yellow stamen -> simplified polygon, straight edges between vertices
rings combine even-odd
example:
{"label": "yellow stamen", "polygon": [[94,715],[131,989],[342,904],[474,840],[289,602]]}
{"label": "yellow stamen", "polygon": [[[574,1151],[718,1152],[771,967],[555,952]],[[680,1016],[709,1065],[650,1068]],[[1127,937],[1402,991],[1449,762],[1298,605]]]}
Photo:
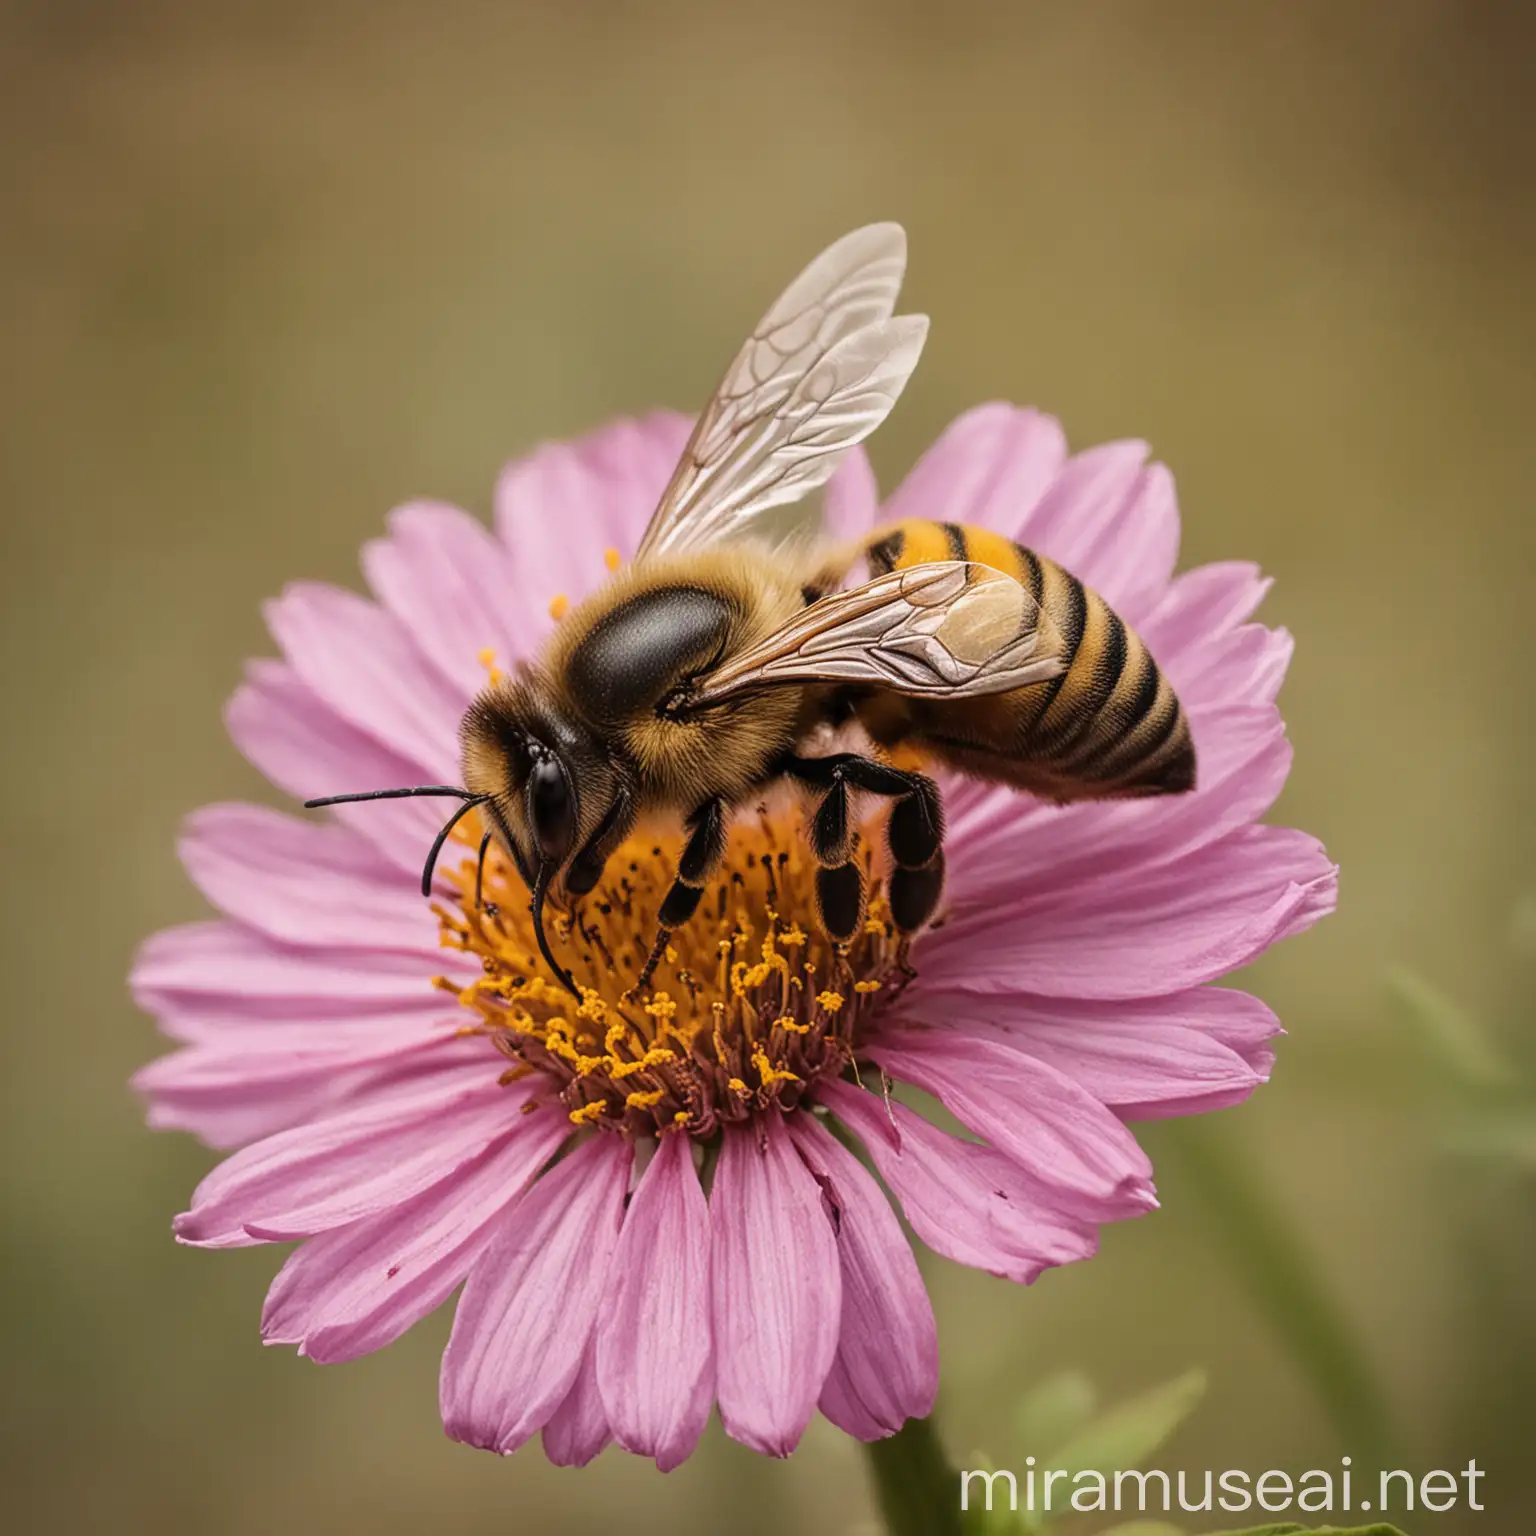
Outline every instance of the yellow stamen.
{"label": "yellow stamen", "polygon": [[618,1061],[611,1066],[611,1074],[613,1078],[620,1079],[630,1076],[638,1072],[648,1070],[674,1062],[678,1059],[675,1052],[665,1047],[654,1047],[636,1061]]}
{"label": "yellow stamen", "polygon": [[[660,907],[675,879],[682,834],[630,838],[614,852],[599,884],[572,912],[549,912],[546,927],[554,953],[575,979],[580,996],[574,999],[548,973],[536,950],[525,885],[495,843],[486,855],[481,906],[474,902],[479,813],[465,817],[466,848],[458,867],[441,864],[458,897],[436,906],[444,944],[475,962],[482,973],[470,979],[433,978],[433,986],[452,992],[471,1018],[464,1032],[485,1037],[512,1063],[507,1074],[534,1072],[548,1079],[574,1124],[654,1137],[660,1124],[710,1138],[722,1124],[799,1105],[822,1075],[840,1076],[853,1065],[875,995],[898,968],[897,940],[884,920],[840,947],[826,937],[816,916],[815,863],[800,852],[806,834],[798,813],[741,817],[729,832],[726,853],[692,920],[674,931],[652,978],[636,993],[634,982],[653,946]],[[885,912],[877,869],[871,916]],[[548,1103],[548,1094],[535,1090],[528,1103]]]}
{"label": "yellow stamen", "polygon": [[558,593],[551,599],[548,610],[551,618],[556,621],[560,620],[568,610],[569,604],[568,596],[564,593]]}
{"label": "yellow stamen", "polygon": [[761,1084],[766,1088],[777,1082],[798,1082],[802,1080],[794,1073],[774,1067],[764,1050],[760,1046],[754,1050],[752,1058],[753,1064],[758,1073]]}
{"label": "yellow stamen", "polygon": [[622,557],[616,548],[610,547],[604,550],[605,565],[610,572],[617,572],[622,562]]}

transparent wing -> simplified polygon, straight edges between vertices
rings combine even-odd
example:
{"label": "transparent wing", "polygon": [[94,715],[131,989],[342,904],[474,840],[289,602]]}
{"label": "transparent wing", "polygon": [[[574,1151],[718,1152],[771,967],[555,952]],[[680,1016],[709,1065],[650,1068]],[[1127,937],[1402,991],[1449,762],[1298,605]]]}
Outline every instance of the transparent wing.
{"label": "transparent wing", "polygon": [[698,679],[679,705],[683,712],[717,703],[746,690],[783,684],[846,683],[884,687],[908,697],[951,700],[1009,691],[1056,676],[1062,669],[1059,639],[1024,586],[993,568],[971,562],[933,562],[897,570],[864,585],[820,599],[765,640]]}
{"label": "transparent wing", "polygon": [[680,552],[722,538],[762,510],[797,499],[829,479],[842,453],[872,433],[890,412],[918,361],[927,331],[926,316],[891,316],[905,269],[906,243],[902,226],[887,222],[858,229],[832,245],[807,267],[767,312],[730,367],[710,404],[704,410],[640,545],[636,559]]}

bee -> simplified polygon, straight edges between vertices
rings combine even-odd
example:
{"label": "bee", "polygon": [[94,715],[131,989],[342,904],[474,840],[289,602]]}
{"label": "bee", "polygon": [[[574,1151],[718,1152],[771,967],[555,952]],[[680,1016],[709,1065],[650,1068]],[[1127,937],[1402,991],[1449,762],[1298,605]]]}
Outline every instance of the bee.
{"label": "bee", "polygon": [[[834,942],[851,939],[865,914],[865,879],[854,853],[854,793],[889,799],[887,893],[894,926],[908,937],[933,918],[944,886],[943,808],[934,778],[894,764],[890,749],[910,746],[935,763],[1058,802],[1180,793],[1195,786],[1195,751],[1177,698],[1142,641],[1105,601],[1059,565],[986,529],[912,519],[840,549],[793,537],[763,540],[759,513],[799,500],[828,480],[842,455],[883,423],[916,366],[927,332],[926,316],[893,314],[907,255],[902,227],[887,222],[853,231],[818,257],[776,301],[745,343],[699,420],[632,560],[593,596],[565,613],[541,655],[475,698],[460,726],[463,786],[431,785],[311,800],[310,808],[356,799],[442,794],[462,801],[430,849],[421,887],[429,895],[436,858],[455,823],[473,807],[486,814],[480,866],[494,837],[530,887],[533,927],[546,964],[574,996],[576,985],[552,955],[543,924],[547,899],[566,906],[596,888],[609,857],[643,817],[680,817],[687,833],[641,987],[676,929],[690,920],[724,852],[732,813],[778,782],[791,781],[817,798],[808,824],[820,921]],[[874,751],[815,751],[838,727],[857,725]],[[844,586],[859,565],[866,580]]]}

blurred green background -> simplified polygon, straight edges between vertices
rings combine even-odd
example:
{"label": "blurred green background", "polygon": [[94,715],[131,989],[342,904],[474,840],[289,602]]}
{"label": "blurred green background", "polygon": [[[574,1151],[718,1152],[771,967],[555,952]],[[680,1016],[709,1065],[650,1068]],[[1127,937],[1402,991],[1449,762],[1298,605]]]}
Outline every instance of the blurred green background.
{"label": "blurred green background", "polygon": [[[17,1529],[84,1532],[591,1531],[857,1532],[873,1518],[857,1449],[820,1424],[788,1464],[763,1463],[711,1430],[702,1453],[670,1478],[615,1451],[581,1474],[471,1453],[441,1437],[434,1396],[445,1315],[377,1358],[326,1370],[258,1344],[257,1313],[276,1255],[179,1250],[167,1225],[212,1157],[186,1137],[147,1133],[124,1079],[161,1047],[122,986],[135,941],[201,910],[171,851],[178,816],[203,801],[265,793],[225,739],[218,714],[247,654],[268,652],[257,603],[296,575],[356,581],[355,553],[393,503],[430,493],[485,512],[497,466],[539,440],[660,403],[695,408],[765,299],[823,243],[868,218],[901,218],[913,241],[908,301],[935,316],[926,362],[873,454],[888,485],[952,414],[1000,395],[1061,413],[1074,443],[1145,435],[1180,479],[1187,561],[1254,557],[1279,579],[1264,612],[1300,640],[1284,700],[1298,759],[1277,817],[1320,833],[1344,869],[1340,914],[1246,977],[1290,1027],[1273,1085],[1208,1128],[1149,1127],[1165,1208],[1108,1234],[1102,1257],[1023,1290],[937,1261],[927,1263],[944,1345],[946,1435],[1017,1466],[1009,1422],[1020,1391],[1059,1367],[1083,1367],[1114,1397],[1203,1364],[1213,1386],[1163,1464],[1299,1469],[1365,1457],[1378,1392],[1406,1467],[1487,1466],[1486,1513],[1410,1519],[1411,1530],[1523,1534],[1536,1501],[1533,1193],[1512,1160],[1447,1157],[1440,1132],[1447,1074],[1425,1064],[1382,980],[1405,963],[1484,1017],[1511,1056],[1526,1054],[1536,960],[1511,927],[1536,861],[1530,813],[1535,457],[1536,13],[1517,5],[1391,0],[1309,3],[442,4],[38,2],[0,6],[0,287],[4,670],[5,1014],[0,1142],[5,1490]],[[1242,1213],[1212,1197],[1217,1174],[1249,1180],[1292,1233],[1286,1255],[1340,1310],[1348,1344],[1306,1345],[1292,1294],[1265,1301],[1243,1274]]]}

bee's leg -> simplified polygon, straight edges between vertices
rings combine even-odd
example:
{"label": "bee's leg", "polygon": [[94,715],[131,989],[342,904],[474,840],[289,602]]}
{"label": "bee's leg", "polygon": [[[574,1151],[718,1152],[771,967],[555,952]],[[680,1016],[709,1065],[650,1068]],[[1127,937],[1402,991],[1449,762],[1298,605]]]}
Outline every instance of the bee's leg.
{"label": "bee's leg", "polygon": [[621,789],[609,810],[587,841],[576,854],[566,872],[565,883],[567,891],[573,896],[583,896],[595,887],[612,852],[634,827],[635,815],[632,800],[627,792]]}
{"label": "bee's leg", "polygon": [[689,816],[685,824],[690,830],[690,837],[680,856],[677,876],[663,901],[658,914],[658,931],[656,941],[644,967],[632,990],[638,991],[647,984],[665,952],[671,932],[688,921],[697,909],[707,882],[724,853],[726,840],[726,809],[723,800],[708,800]]}
{"label": "bee's leg", "polygon": [[936,784],[924,775],[907,772],[856,754],[837,754],[822,758],[785,757],[778,769],[808,784],[828,789],[811,826],[811,841],[818,860],[817,893],[824,925],[833,939],[846,940],[856,931],[863,900],[862,878],[850,858],[851,831],[848,794],[850,788],[896,799],[886,836],[893,864],[889,886],[893,921],[901,933],[912,933],[930,919],[942,893],[944,878],[942,807]]}
{"label": "bee's leg", "polygon": [[909,935],[930,921],[942,895],[945,879],[942,803],[935,782],[923,774],[908,774],[912,788],[895,803],[887,828],[887,843],[893,864],[888,888],[892,919],[898,931]]}
{"label": "bee's leg", "polygon": [[852,836],[846,763],[853,760],[851,753],[818,758],[802,758],[789,753],[775,765],[777,771],[826,791],[810,825],[810,840],[817,863],[816,892],[818,911],[823,928],[835,942],[848,942],[856,932],[864,907],[865,892],[862,874],[852,858]]}

